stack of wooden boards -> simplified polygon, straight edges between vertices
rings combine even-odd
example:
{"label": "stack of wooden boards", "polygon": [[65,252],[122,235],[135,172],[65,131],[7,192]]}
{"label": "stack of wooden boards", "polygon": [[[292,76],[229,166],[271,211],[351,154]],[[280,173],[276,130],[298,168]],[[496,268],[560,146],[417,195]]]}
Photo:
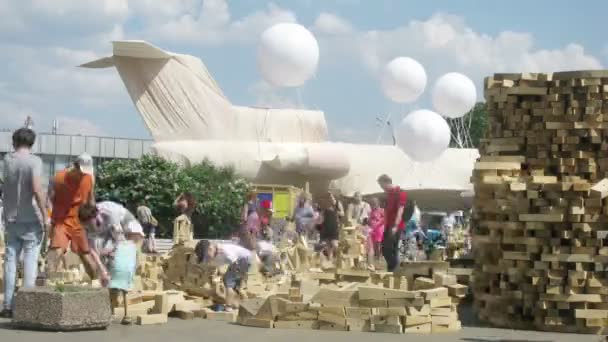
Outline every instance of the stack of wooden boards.
{"label": "stack of wooden boards", "polygon": [[[0,270],[5,270],[4,269],[3,265],[4,263],[4,258],[5,248],[4,235],[2,232],[0,235]],[[3,280],[4,272],[2,271],[0,275],[0,288],[4,288]]]}
{"label": "stack of wooden boards", "polygon": [[138,261],[135,279],[134,280],[135,285],[134,286],[136,290],[157,291],[162,291],[164,287],[163,269],[164,259],[161,255],[148,255],[141,253],[138,256]]}
{"label": "stack of wooden boards", "polygon": [[349,227],[345,227],[341,228],[339,246],[337,256],[337,268],[341,270],[363,270],[367,269],[365,247],[366,237],[362,234],[360,230],[353,226]]}
{"label": "stack of wooden boards", "polygon": [[604,227],[608,221],[608,178],[608,87],[608,71],[583,71],[548,74],[497,74],[486,79],[485,83],[489,125],[472,178],[475,187],[473,239],[476,264],[473,289],[475,304],[480,318],[496,325],[513,328],[535,328],[543,330],[566,332],[600,333],[608,326],[608,279],[607,275],[608,249]]}
{"label": "stack of wooden boards", "polygon": [[[209,308],[213,303],[209,300],[198,297],[186,295],[184,292],[171,290],[169,291],[140,291],[129,294],[128,298],[127,315],[132,318],[136,318],[136,323],[140,325],[162,324],[167,323],[170,316],[187,320],[197,318],[202,318],[232,322],[236,321],[236,312],[214,312]],[[120,320],[124,312],[121,303],[115,310],[115,319]]]}
{"label": "stack of wooden boards", "polygon": [[[237,322],[242,325],[266,328],[293,329],[310,329],[396,333],[425,333],[458,331],[461,327],[456,306],[450,294],[462,294],[452,289],[461,288],[457,286],[455,277],[442,273],[437,273],[434,280],[420,277],[414,281],[413,290],[407,290],[408,286],[407,281],[398,284],[402,289],[387,288],[379,284],[375,284],[371,279],[387,283],[387,278],[400,278],[388,274],[370,279],[370,283],[346,283],[326,285],[319,285],[318,281],[302,278],[293,281],[287,293],[271,294],[267,296],[246,300],[240,306]],[[310,297],[310,290],[316,292]],[[443,282],[450,285],[442,286]]]}

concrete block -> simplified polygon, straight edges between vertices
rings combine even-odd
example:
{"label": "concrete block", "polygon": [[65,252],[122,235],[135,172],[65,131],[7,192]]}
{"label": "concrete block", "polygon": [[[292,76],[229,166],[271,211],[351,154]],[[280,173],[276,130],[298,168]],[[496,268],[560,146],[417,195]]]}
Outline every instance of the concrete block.
{"label": "concrete block", "polygon": [[110,297],[107,289],[75,286],[66,286],[62,287],[41,287],[19,290],[15,298],[15,307],[13,323],[19,328],[61,331],[103,329],[109,326],[112,319]]}

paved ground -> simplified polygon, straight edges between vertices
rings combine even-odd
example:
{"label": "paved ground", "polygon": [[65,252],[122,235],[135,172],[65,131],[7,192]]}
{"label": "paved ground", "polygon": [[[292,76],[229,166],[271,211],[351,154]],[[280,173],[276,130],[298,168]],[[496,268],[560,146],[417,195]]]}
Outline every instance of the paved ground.
{"label": "paved ground", "polygon": [[202,320],[183,321],[178,319],[172,319],[168,324],[155,326],[136,326],[126,327],[116,324],[111,326],[108,330],[70,333],[56,333],[12,330],[6,320],[0,322],[0,341],[47,342],[65,342],[67,338],[77,341],[100,342],[110,341],[115,342],[123,341],[134,342],[174,342],[231,341],[264,342],[275,341],[319,342],[323,341],[340,342],[368,342],[373,339],[385,342],[409,340],[424,342],[464,341],[475,342],[548,342],[552,341],[569,342],[596,342],[601,339],[597,336],[543,333],[497,329],[466,327],[458,333],[448,334],[418,335],[416,334],[400,335],[365,333],[297,330],[261,329],[244,327],[221,322]]}

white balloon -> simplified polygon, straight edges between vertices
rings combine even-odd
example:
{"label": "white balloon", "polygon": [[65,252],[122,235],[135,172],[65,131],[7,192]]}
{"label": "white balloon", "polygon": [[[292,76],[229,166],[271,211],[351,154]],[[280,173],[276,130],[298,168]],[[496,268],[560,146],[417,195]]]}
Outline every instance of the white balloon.
{"label": "white balloon", "polygon": [[463,74],[457,73],[447,73],[438,79],[433,90],[433,102],[435,110],[446,117],[453,118],[462,117],[474,107],[477,95],[475,86],[472,80]]}
{"label": "white balloon", "polygon": [[445,119],[435,112],[428,110],[418,110],[408,114],[402,121],[396,133],[397,144],[410,158],[416,161],[423,162],[431,161],[439,157],[449,146],[451,138],[450,128]]}
{"label": "white balloon", "polygon": [[385,66],[382,78],[382,86],[385,96],[395,102],[402,103],[406,103],[414,101],[423,93],[427,83],[427,77],[423,66],[414,59],[407,57],[399,57],[394,59]]}
{"label": "white balloon", "polygon": [[319,57],[319,47],[316,39],[311,32],[301,25],[293,23],[279,23],[265,30],[262,34],[259,43],[257,53],[257,62],[258,68],[264,79],[272,85],[286,87],[293,87],[301,85],[314,75],[318,65]]}

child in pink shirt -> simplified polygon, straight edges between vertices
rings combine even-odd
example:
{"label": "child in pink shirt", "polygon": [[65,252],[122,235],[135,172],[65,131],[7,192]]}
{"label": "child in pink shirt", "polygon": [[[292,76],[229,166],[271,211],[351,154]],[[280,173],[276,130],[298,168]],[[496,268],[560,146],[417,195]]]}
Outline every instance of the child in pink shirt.
{"label": "child in pink shirt", "polygon": [[372,210],[371,211],[369,221],[369,225],[371,229],[371,233],[370,235],[373,243],[373,247],[374,255],[378,261],[381,255],[382,255],[381,250],[382,240],[383,242],[385,220],[384,209],[379,206],[379,201],[377,198],[373,198],[371,201]]}

